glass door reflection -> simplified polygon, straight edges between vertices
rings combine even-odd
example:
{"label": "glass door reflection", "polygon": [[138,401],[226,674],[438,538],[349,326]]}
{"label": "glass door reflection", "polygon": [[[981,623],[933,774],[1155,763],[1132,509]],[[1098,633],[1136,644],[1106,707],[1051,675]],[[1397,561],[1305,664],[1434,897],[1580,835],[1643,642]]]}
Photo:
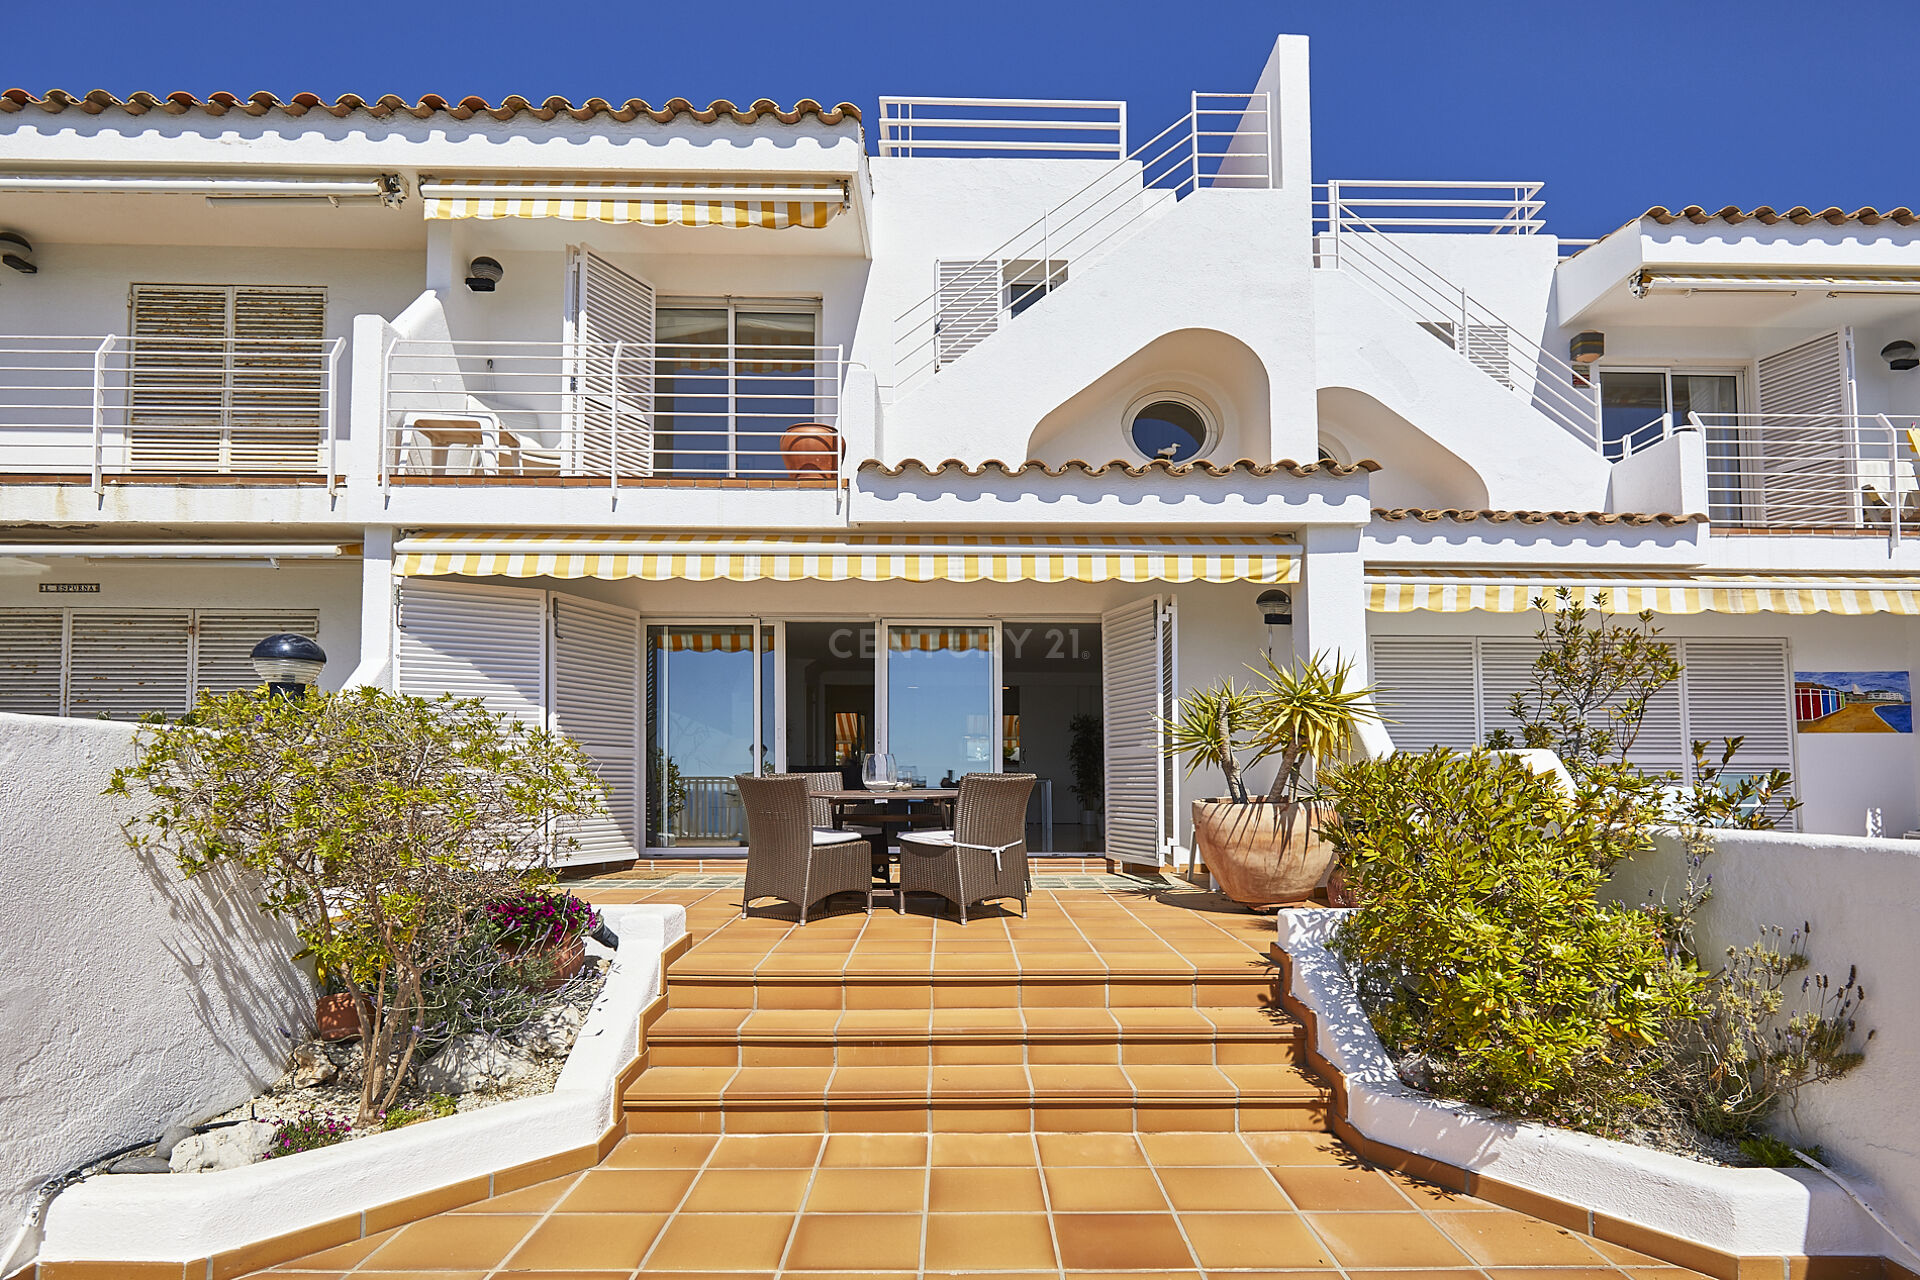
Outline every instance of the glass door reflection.
{"label": "glass door reflection", "polygon": [[647,627],[648,757],[648,831],[653,845],[737,846],[745,843],[744,815],[733,775],[777,769],[775,746],[776,678],[775,627],[750,624],[673,624]]}
{"label": "glass door reflection", "polygon": [[1002,737],[999,716],[1000,688],[997,674],[998,624],[964,625],[888,623],[882,652],[884,697],[883,742],[878,748],[894,755],[902,778],[922,786],[952,786],[968,772],[999,772]]}

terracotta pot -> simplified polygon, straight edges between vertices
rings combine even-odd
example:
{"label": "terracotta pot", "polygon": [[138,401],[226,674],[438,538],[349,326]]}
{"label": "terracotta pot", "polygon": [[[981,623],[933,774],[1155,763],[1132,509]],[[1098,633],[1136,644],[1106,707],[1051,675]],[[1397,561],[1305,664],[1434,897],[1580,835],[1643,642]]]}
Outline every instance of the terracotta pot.
{"label": "terracotta pot", "polygon": [[573,978],[582,968],[585,957],[585,935],[577,935],[557,945],[543,945],[526,948],[503,948],[503,954],[515,957],[539,957],[552,966],[552,975],[538,987],[543,991],[555,990]]}
{"label": "terracotta pot", "polygon": [[1263,907],[1307,901],[1326,876],[1336,851],[1313,834],[1313,827],[1323,820],[1309,805],[1275,805],[1264,801],[1240,804],[1224,800],[1197,800],[1191,803],[1195,845],[1202,861],[1231,899],[1246,906]]}
{"label": "terracotta pot", "polygon": [[1338,908],[1350,908],[1358,906],[1358,898],[1350,886],[1344,864],[1336,864],[1329,875],[1327,883],[1327,898],[1330,906]]}
{"label": "terracotta pot", "polygon": [[320,1039],[328,1041],[344,1040],[359,1037],[361,1030],[353,997],[348,991],[321,996],[316,1003],[316,1022]]}
{"label": "terracotta pot", "polygon": [[835,426],[818,423],[800,423],[790,427],[780,438],[780,450],[788,473],[795,476],[830,474],[837,472],[841,454],[841,443]]}

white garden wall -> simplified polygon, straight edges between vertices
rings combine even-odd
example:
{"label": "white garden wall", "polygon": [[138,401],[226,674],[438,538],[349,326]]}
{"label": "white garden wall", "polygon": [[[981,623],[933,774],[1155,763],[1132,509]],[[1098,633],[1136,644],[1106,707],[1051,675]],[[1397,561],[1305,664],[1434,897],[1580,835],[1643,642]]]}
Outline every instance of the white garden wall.
{"label": "white garden wall", "polygon": [[282,1073],[293,1036],[311,1016],[311,985],[290,958],[300,944],[289,931],[258,913],[249,892],[211,874],[186,884],[170,861],[145,861],[127,848],[119,826],[130,807],[100,797],[113,769],[132,760],[133,725],[0,714],[0,985],[0,1099],[7,1122],[0,1129],[0,1249],[20,1227],[38,1185],[90,1159],[157,1134],[169,1122],[202,1120],[244,1100]]}

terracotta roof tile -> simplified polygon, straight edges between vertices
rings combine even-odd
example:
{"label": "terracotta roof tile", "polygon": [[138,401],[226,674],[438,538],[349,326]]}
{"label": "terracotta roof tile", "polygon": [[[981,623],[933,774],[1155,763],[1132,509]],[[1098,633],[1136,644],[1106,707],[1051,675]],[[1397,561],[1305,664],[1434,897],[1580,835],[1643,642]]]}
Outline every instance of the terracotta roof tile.
{"label": "terracotta roof tile", "polygon": [[577,106],[557,95],[537,103],[517,95],[508,97],[496,106],[479,97],[452,99],[430,94],[413,103],[392,94],[369,100],[349,93],[330,102],[312,93],[300,93],[284,100],[264,91],[243,97],[222,91],[202,99],[183,91],[162,96],[139,91],[122,99],[100,89],[78,96],[57,89],[40,96],[18,88],[0,92],[0,114],[34,107],[51,114],[73,109],[90,115],[116,109],[136,116],[153,111],[177,115],[197,111],[216,116],[235,111],[254,117],[276,112],[295,118],[316,110],[340,118],[360,111],[376,117],[410,115],[422,119],[441,113],[459,121],[485,114],[503,122],[525,114],[544,121],[567,115],[582,122],[603,115],[623,124],[644,116],[663,124],[685,116],[707,124],[723,116],[744,124],[768,115],[787,125],[811,115],[827,125],[860,118],[859,108],[846,102],[829,109],[808,98],[788,110],[765,98],[740,108],[728,100],[716,100],[702,110],[683,98],[674,98],[657,108],[635,98],[617,105],[596,97]]}
{"label": "terracotta roof tile", "polygon": [[933,464],[911,457],[891,466],[875,458],[860,462],[858,470],[873,471],[895,479],[912,469],[926,476],[937,476],[951,471],[975,478],[992,471],[1005,476],[1021,476],[1033,470],[1054,479],[1072,472],[1096,477],[1114,469],[1133,479],[1155,471],[1179,477],[1196,473],[1218,478],[1240,473],[1266,477],[1283,471],[1297,478],[1322,473],[1338,478],[1380,470],[1380,464],[1368,458],[1351,465],[1327,462],[1298,463],[1290,458],[1266,464],[1245,458],[1218,465],[1202,460],[1180,463],[1159,459],[1131,463],[1120,460],[1098,463],[1075,459],[1056,465],[1033,459],[1014,465],[994,458],[972,465],[954,457]]}
{"label": "terracotta roof tile", "polygon": [[1885,211],[1866,206],[1848,213],[1837,206],[1815,211],[1802,205],[1779,211],[1765,205],[1746,211],[1730,205],[1714,210],[1695,205],[1675,211],[1661,206],[1650,208],[1641,216],[1665,225],[1680,221],[1702,224],[1717,221],[1735,225],[1747,221],[1756,221],[1768,226],[1783,221],[1805,226],[1817,221],[1835,225],[1855,223],[1875,225],[1885,221],[1907,226],[1920,222],[1920,216],[1904,206]]}
{"label": "terracotta roof tile", "polygon": [[1574,525],[1585,524],[1643,526],[1653,525],[1678,526],[1707,521],[1706,515],[1692,514],[1505,510],[1487,510],[1416,508],[1373,508],[1373,516],[1379,520],[1394,522],[1409,520],[1430,523],[1446,520],[1456,523],[1471,522]]}

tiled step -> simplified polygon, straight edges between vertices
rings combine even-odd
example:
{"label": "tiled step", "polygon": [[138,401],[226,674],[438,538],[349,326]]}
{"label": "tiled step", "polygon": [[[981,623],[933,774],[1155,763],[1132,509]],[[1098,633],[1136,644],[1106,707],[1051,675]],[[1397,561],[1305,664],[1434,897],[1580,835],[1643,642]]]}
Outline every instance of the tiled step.
{"label": "tiled step", "polygon": [[1114,1008],[1012,1008],[795,1010],[728,1008],[672,1008],[648,1030],[649,1061],[656,1067],[683,1066],[736,1067],[923,1066],[1018,1064],[1161,1064],[1298,1063],[1302,1028],[1288,1015],[1252,1006],[1144,1007],[1122,1005]]}
{"label": "tiled step", "polygon": [[798,956],[777,965],[768,957],[758,969],[735,968],[703,958],[697,948],[668,972],[669,1004],[676,1009],[842,1010],[957,1008],[1276,1007],[1276,971],[1270,965],[1241,963],[1200,968],[1189,965],[1045,964],[1019,969],[1009,965],[950,966],[935,972],[929,963],[889,957],[878,963],[862,964],[863,957]]}
{"label": "tiled step", "polygon": [[921,1066],[648,1067],[628,1089],[624,1101],[628,1132],[782,1133],[995,1131],[1000,1132],[1257,1131],[1319,1129],[1326,1125],[1327,1091],[1317,1078],[1286,1064],[1033,1064]]}

